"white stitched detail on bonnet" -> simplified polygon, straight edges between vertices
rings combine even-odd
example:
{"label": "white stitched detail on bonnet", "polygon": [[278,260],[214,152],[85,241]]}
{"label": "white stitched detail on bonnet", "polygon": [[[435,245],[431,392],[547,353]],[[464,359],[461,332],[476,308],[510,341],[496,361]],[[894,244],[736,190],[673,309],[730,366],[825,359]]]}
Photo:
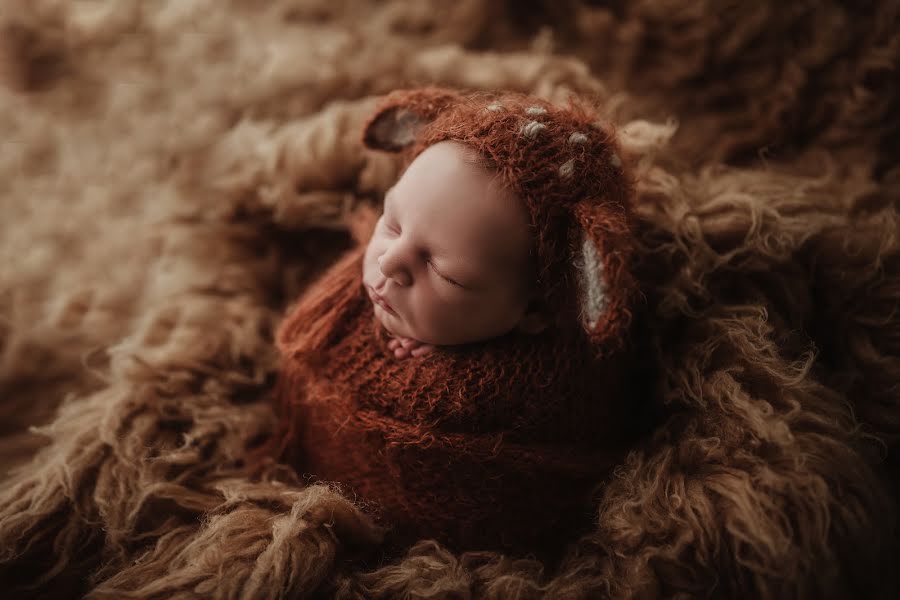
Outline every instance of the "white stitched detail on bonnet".
{"label": "white stitched detail on bonnet", "polygon": [[520,133],[528,137],[532,138],[536,136],[541,131],[547,127],[544,124],[537,121],[532,120],[525,124],[521,128]]}

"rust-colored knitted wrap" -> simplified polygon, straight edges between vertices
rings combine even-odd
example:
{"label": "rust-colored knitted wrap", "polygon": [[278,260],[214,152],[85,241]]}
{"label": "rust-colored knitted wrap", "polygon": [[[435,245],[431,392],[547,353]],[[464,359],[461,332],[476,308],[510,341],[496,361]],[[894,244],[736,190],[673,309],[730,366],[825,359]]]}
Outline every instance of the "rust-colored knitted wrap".
{"label": "rust-colored knitted wrap", "polygon": [[430,144],[455,138],[476,150],[526,204],[533,228],[541,290],[560,318],[555,326],[537,335],[513,332],[488,341],[436,349],[420,357],[398,360],[388,348],[389,335],[377,319],[361,280],[365,238],[311,287],[280,326],[276,340],[285,360],[277,390],[284,410],[286,458],[299,470],[318,479],[343,483],[347,491],[378,507],[398,544],[433,537],[456,550],[491,549],[553,557],[579,531],[589,531],[592,519],[591,493],[628,449],[630,399],[626,385],[631,357],[626,335],[634,293],[628,270],[630,184],[611,134],[583,109],[561,109],[520,95],[462,97],[451,91],[430,89],[390,94],[365,129],[365,141],[370,147],[405,151],[409,161]]}

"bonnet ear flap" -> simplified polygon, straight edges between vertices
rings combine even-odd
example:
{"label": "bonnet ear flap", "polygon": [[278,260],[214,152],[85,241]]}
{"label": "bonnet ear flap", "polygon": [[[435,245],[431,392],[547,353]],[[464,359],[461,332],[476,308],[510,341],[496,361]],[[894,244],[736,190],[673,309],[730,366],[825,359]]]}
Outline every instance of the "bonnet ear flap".
{"label": "bonnet ear flap", "polygon": [[387,95],[381,102],[364,127],[363,140],[364,145],[371,149],[392,152],[399,152],[413,144],[422,128],[431,121],[443,110],[460,99],[459,93],[449,89],[434,87],[412,90],[398,90]]}
{"label": "bonnet ear flap", "polygon": [[638,288],[629,270],[629,264],[633,249],[632,234],[626,212],[614,203],[599,204],[595,200],[578,202],[574,211],[576,225],[573,242],[575,249],[572,264],[578,289],[577,296],[580,323],[600,354],[611,352],[623,345],[632,316],[631,306]]}

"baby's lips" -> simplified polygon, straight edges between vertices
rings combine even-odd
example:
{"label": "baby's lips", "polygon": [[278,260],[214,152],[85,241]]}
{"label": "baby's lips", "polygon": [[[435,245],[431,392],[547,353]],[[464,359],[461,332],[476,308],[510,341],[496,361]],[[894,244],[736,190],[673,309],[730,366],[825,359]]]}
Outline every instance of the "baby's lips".
{"label": "baby's lips", "polygon": [[396,311],[387,303],[388,302],[376,294],[371,296],[372,301],[377,304],[383,309],[392,314],[397,315]]}

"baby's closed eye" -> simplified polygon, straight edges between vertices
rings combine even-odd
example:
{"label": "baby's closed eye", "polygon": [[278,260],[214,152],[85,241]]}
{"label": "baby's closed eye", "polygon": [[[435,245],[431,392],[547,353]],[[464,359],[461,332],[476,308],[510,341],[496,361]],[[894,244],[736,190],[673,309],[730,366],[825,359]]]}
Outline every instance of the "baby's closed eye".
{"label": "baby's closed eye", "polygon": [[384,228],[389,232],[395,235],[399,235],[401,232],[400,225],[390,220],[386,216],[382,216],[381,223]]}
{"label": "baby's closed eye", "polygon": [[426,262],[431,269],[440,277],[449,283],[462,289],[467,289],[462,284],[451,278],[443,274],[434,264],[432,260],[426,260]]}

